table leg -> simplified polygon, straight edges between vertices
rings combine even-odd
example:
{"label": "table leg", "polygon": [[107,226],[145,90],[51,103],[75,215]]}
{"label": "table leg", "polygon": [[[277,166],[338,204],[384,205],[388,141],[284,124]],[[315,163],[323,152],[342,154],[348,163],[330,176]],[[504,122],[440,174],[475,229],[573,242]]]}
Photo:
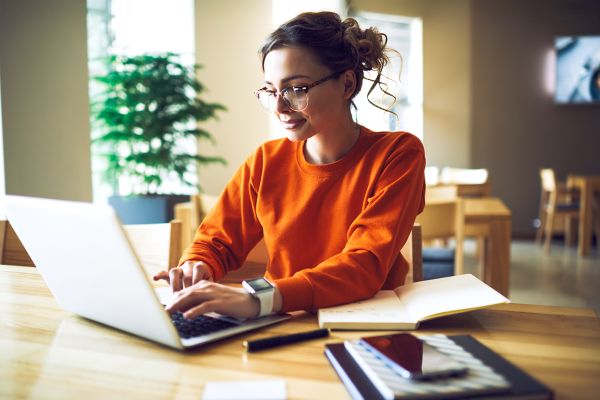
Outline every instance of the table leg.
{"label": "table leg", "polygon": [[509,297],[510,271],[510,255],[511,233],[511,219],[502,218],[489,221],[489,234],[486,238],[484,272],[483,277],[485,282],[504,296]]}
{"label": "table leg", "polygon": [[586,182],[580,186],[580,191],[581,199],[579,215],[578,250],[580,255],[584,256],[590,253],[591,240],[592,210],[592,199],[593,193],[589,184]]}

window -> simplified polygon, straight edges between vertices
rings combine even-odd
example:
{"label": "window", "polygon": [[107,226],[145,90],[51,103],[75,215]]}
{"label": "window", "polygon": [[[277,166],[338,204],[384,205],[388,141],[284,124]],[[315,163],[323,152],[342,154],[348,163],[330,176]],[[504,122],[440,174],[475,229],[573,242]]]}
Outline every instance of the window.
{"label": "window", "polygon": [[[371,82],[365,78],[361,91],[355,99],[358,110],[356,117],[358,122],[374,130],[405,130],[423,139],[423,86],[422,19],[379,14],[363,13],[356,13],[351,16],[357,20],[362,28],[374,26],[387,35],[389,47],[399,52],[401,56],[391,54],[390,63],[383,72],[385,76],[382,80],[387,86],[389,91],[398,99],[392,104],[393,100],[378,89],[374,90],[368,98],[373,102],[396,113],[398,117],[373,107],[367,100],[367,95]],[[376,75],[372,73],[367,73],[366,78],[374,79]]]}
{"label": "window", "polygon": [[[103,74],[106,70],[105,59],[110,55],[122,55],[131,56],[146,53],[160,53],[171,52],[179,54],[182,62],[192,65],[195,61],[194,36],[194,0],[88,0],[88,62],[90,77],[89,92],[92,103],[102,89],[92,78]],[[102,201],[112,194],[112,189],[101,184],[100,173],[105,161],[97,155],[97,149],[92,148],[92,164],[94,197],[96,201]],[[175,183],[168,190],[184,194],[190,192],[190,188],[178,187]],[[195,152],[196,141],[181,142],[181,147]],[[92,131],[92,137],[97,136]]]}

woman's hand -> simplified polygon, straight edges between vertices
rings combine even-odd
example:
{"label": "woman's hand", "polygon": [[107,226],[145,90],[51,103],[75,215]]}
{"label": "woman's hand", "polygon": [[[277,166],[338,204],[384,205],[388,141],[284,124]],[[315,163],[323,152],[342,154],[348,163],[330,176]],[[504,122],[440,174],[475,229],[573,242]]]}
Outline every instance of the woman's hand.
{"label": "woman's hand", "polygon": [[191,286],[178,291],[174,296],[166,309],[169,312],[181,311],[185,318],[191,319],[206,313],[213,312],[238,318],[254,318],[259,314],[260,306],[258,299],[251,296],[246,290],[223,285],[205,280],[203,280]]}
{"label": "woman's hand", "polygon": [[207,264],[201,261],[197,262],[187,261],[178,267],[170,269],[169,271],[160,271],[152,278],[155,280],[165,280],[170,284],[173,294],[185,288],[190,287],[202,281],[212,281],[214,280],[210,269]]}

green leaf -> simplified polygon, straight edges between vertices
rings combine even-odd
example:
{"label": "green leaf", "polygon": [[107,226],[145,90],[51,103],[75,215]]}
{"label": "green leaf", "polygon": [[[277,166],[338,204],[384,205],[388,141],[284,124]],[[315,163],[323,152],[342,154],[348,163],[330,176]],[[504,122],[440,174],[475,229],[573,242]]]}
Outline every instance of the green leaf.
{"label": "green leaf", "polygon": [[184,186],[198,186],[187,177],[196,164],[225,163],[224,158],[182,153],[178,148],[177,141],[188,138],[207,139],[214,143],[215,137],[196,124],[218,118],[218,113],[226,111],[226,107],[217,103],[206,102],[198,97],[205,89],[196,77],[201,65],[183,65],[176,53],[146,54],[130,57],[113,55],[105,59],[109,70],[105,75],[92,77],[104,89],[90,102],[90,110],[96,130],[92,141],[94,154],[105,160],[105,167],[101,174],[104,180],[116,190],[123,179],[127,179],[131,186],[143,187],[146,193],[159,191],[166,179],[178,179]]}

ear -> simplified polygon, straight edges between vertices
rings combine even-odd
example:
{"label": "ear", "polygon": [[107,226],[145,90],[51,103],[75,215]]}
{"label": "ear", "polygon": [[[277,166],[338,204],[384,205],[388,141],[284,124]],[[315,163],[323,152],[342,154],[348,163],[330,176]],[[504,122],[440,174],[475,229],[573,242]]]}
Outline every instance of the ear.
{"label": "ear", "polygon": [[357,84],[356,80],[356,76],[353,70],[346,70],[342,75],[343,82],[344,86],[344,97],[346,100],[350,100],[355,90]]}

